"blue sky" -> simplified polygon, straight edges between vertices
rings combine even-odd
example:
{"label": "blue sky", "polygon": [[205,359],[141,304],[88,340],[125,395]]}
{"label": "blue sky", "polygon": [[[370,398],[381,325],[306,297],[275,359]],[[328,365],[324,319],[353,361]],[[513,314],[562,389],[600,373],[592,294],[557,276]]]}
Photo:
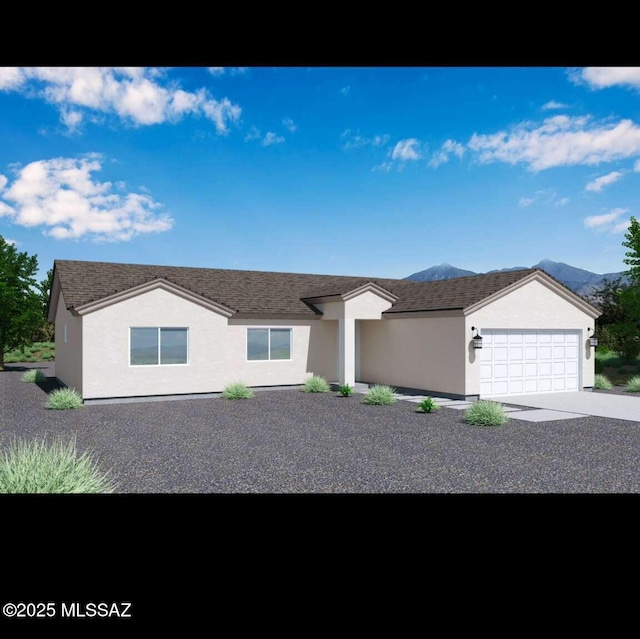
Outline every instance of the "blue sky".
{"label": "blue sky", "polygon": [[565,68],[299,67],[80,68],[0,67],[0,234],[40,260],[41,276],[58,258],[258,270],[401,277],[443,262],[479,272],[510,266],[530,266],[546,257],[600,273],[624,270],[623,235],[631,215],[638,216],[640,177],[640,68]]}

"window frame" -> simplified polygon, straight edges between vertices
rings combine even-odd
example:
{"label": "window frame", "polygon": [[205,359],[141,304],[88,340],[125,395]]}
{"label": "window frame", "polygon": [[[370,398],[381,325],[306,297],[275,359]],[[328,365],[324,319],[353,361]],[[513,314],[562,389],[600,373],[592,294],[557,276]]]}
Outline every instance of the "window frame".
{"label": "window frame", "polygon": [[[182,367],[190,365],[190,332],[189,327],[183,326],[129,326],[128,335],[129,367],[142,368],[146,369],[156,367]],[[158,333],[158,337],[157,364],[133,364],[131,361],[131,337],[133,329],[157,329]],[[161,330],[164,329],[185,330],[187,335],[186,352],[186,362],[184,363],[165,364],[161,363]]]}
{"label": "window frame", "polygon": [[[289,362],[293,361],[293,327],[287,326],[247,326],[245,333],[245,361],[253,363],[262,362]],[[267,347],[268,359],[249,359],[248,355],[249,337],[249,330],[259,330],[268,330],[268,340]],[[271,330],[285,330],[289,331],[289,359],[271,359]]]}

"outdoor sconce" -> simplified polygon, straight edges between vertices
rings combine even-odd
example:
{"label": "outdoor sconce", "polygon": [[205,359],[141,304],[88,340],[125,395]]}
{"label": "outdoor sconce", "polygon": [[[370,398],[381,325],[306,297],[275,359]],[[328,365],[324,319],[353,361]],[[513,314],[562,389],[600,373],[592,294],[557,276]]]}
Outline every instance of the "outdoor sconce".
{"label": "outdoor sconce", "polygon": [[[594,348],[598,346],[598,339],[595,333],[595,332],[589,337],[590,345],[590,346]],[[588,333],[594,331],[590,327],[587,329]]]}
{"label": "outdoor sconce", "polygon": [[479,329],[475,327],[471,327],[472,331],[476,330],[476,335],[473,336],[473,345],[474,349],[482,349],[482,336],[479,335],[478,332]]}

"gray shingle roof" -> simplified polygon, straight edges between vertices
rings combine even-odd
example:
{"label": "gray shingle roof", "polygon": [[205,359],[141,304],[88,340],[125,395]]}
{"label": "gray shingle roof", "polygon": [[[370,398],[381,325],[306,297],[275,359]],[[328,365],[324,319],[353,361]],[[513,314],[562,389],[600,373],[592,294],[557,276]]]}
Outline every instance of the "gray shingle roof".
{"label": "gray shingle roof", "polygon": [[463,309],[520,280],[539,269],[511,271],[428,282],[383,278],[269,272],[183,267],[159,266],[83,261],[55,260],[55,268],[67,307],[72,308],[95,301],[157,279],[162,278],[240,313],[257,314],[297,314],[312,316],[317,314],[312,305],[304,302],[305,298],[346,293],[372,281],[397,296],[398,300],[387,313],[429,310]]}

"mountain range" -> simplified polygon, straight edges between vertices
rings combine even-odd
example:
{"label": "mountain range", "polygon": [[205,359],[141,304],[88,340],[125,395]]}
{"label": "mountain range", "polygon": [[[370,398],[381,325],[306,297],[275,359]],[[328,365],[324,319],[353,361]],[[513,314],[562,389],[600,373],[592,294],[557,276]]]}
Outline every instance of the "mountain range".
{"label": "mountain range", "polygon": [[[575,292],[582,296],[591,296],[606,280],[620,277],[625,279],[622,272],[599,274],[560,262],[556,262],[549,259],[544,259],[531,267],[520,266],[491,270],[486,273],[491,273],[518,270],[539,267],[560,281]],[[442,280],[480,274],[475,272],[457,268],[447,263],[443,263],[412,274],[403,279],[418,281],[427,281]]]}

